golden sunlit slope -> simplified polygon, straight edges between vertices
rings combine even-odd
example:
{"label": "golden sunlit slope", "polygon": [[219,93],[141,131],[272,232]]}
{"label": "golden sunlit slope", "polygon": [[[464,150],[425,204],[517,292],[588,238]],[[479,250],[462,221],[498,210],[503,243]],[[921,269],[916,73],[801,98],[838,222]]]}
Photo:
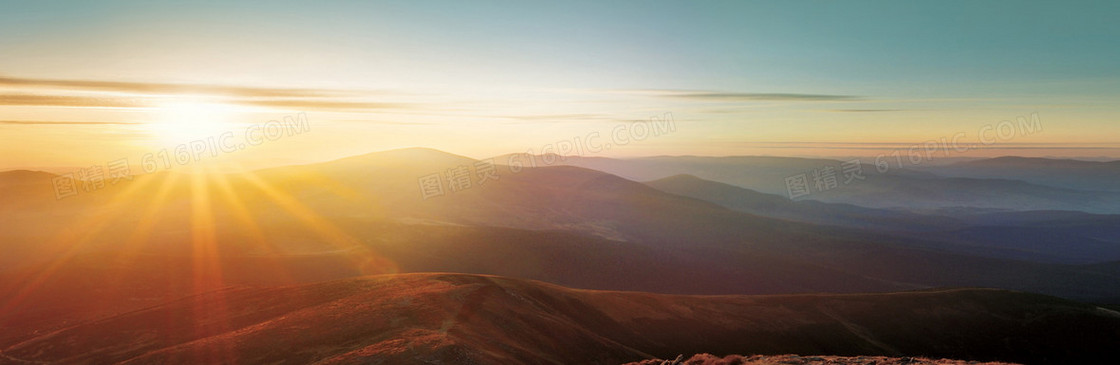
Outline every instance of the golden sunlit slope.
{"label": "golden sunlit slope", "polygon": [[0,199],[4,200],[0,207],[0,214],[15,214],[24,209],[33,209],[54,199],[54,193],[52,189],[51,182],[57,175],[45,172],[24,170],[0,171]]}
{"label": "golden sunlit slope", "polygon": [[610,364],[653,357],[671,358],[680,353],[725,353],[875,355],[950,357],[980,360],[1026,361],[1034,364],[1092,362],[1120,355],[1112,342],[1120,333],[1120,313],[1045,296],[996,290],[968,289],[881,294],[756,296],[676,296],[629,292],[578,291],[538,282],[497,277],[455,274],[411,274],[378,276],[282,288],[234,289],[200,295],[35,337],[2,350],[7,359],[72,363],[268,363],[280,361],[307,363],[563,363]]}

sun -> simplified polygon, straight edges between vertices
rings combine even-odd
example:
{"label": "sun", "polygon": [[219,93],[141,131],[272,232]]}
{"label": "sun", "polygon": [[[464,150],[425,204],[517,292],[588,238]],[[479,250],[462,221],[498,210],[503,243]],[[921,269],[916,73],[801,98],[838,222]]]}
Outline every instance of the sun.
{"label": "sun", "polygon": [[234,105],[197,100],[170,100],[156,105],[153,117],[148,127],[153,136],[163,143],[172,144],[188,143],[197,140],[204,140],[211,137],[217,137],[224,133],[232,131],[235,116],[238,111]]}

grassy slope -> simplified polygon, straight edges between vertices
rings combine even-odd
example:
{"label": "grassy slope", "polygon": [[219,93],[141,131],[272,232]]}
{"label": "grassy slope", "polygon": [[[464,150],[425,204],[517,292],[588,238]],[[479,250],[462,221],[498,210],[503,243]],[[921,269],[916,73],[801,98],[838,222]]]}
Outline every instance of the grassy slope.
{"label": "grassy slope", "polygon": [[1120,336],[1120,315],[1091,306],[1045,296],[996,290],[964,289],[878,294],[751,296],[680,296],[643,293],[575,290],[539,282],[490,276],[454,274],[410,274],[368,277],[290,287],[235,289],[213,292],[43,335],[3,350],[5,356],[36,361],[87,362],[131,361],[138,363],[256,362],[391,363],[616,363],[654,357],[671,358],[680,353],[730,353],[924,356],[1043,363],[1077,362],[1118,355],[1113,345]]}

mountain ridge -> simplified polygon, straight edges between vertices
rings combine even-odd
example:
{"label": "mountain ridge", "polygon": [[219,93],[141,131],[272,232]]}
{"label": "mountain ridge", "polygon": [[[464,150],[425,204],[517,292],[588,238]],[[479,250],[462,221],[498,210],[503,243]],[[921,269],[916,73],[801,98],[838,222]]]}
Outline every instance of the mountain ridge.
{"label": "mountain ridge", "polygon": [[[1120,326],[1120,316],[1099,311],[1096,307],[1040,295],[989,289],[946,289],[880,294],[737,296],[688,296],[570,289],[542,282],[483,275],[421,273],[374,276],[274,288],[245,288],[216,291],[38,336],[2,350],[5,356],[32,361],[103,362],[269,362],[281,359],[304,362],[357,363],[376,360],[397,363],[457,362],[489,363],[619,363],[687,353],[826,353],[842,355],[928,356],[969,359],[1056,363],[1099,360],[1120,352],[1109,341]],[[177,319],[180,313],[195,313],[192,321]],[[1083,338],[1075,341],[1064,334],[1076,330]],[[104,350],[95,352],[82,351],[93,346]]]}

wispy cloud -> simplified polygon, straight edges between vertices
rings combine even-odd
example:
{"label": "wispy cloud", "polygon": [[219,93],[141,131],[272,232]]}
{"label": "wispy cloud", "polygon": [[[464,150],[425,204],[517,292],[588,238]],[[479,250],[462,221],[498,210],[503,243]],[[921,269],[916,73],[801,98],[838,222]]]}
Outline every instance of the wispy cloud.
{"label": "wispy cloud", "polygon": [[563,123],[584,122],[607,121],[614,119],[606,115],[587,113],[580,113],[578,114],[549,114],[527,115],[496,115],[491,117],[514,120],[519,122],[536,123]]}
{"label": "wispy cloud", "polygon": [[141,107],[148,106],[134,98],[100,97],[80,96],[52,95],[14,94],[0,94],[0,105],[17,106],[51,106],[74,107]]}
{"label": "wispy cloud", "polygon": [[808,94],[786,93],[747,93],[725,92],[683,92],[673,95],[666,95],[673,97],[706,101],[740,102],[745,101],[848,101],[861,99],[861,97],[848,95]]}
{"label": "wispy cloud", "polygon": [[335,119],[332,121],[341,122],[350,122],[366,124],[385,125],[411,126],[428,125],[435,125],[435,123],[423,122],[413,122],[391,121],[378,120],[366,119]]}
{"label": "wispy cloud", "polygon": [[30,121],[8,120],[0,120],[0,124],[17,125],[131,125],[144,124],[139,122],[113,122],[91,121],[86,122],[82,121]]}
{"label": "wispy cloud", "polygon": [[584,114],[551,114],[529,115],[511,115],[497,116],[497,117],[514,119],[529,120],[541,120],[564,119],[598,119],[603,117],[597,114]]}
{"label": "wispy cloud", "polygon": [[893,112],[904,111],[901,109],[832,109],[830,110],[824,110],[825,112],[846,113],[866,113],[887,112]]}
{"label": "wispy cloud", "polygon": [[408,104],[368,102],[354,101],[343,101],[324,99],[265,99],[261,100],[239,100],[236,102],[240,104],[273,107],[278,107],[302,109],[314,109],[344,111],[362,111],[396,109],[407,109],[412,107]]}
{"label": "wispy cloud", "polygon": [[[20,91],[12,94],[0,94],[0,105],[76,107],[155,107],[160,98],[181,95],[200,95],[217,98],[219,102],[235,104],[276,108],[308,109],[351,112],[393,109],[411,109],[412,105],[404,103],[388,103],[360,99],[383,95],[385,92],[302,88],[267,88],[218,85],[163,83],[155,82],[127,82],[92,80],[73,80],[0,77],[0,87]],[[74,95],[75,91],[88,95]],[[141,95],[137,96],[126,96],[121,94]]]}
{"label": "wispy cloud", "polygon": [[803,93],[773,93],[751,92],[735,92],[704,90],[643,89],[624,89],[622,90],[600,90],[601,93],[614,94],[622,94],[647,96],[673,98],[698,101],[719,102],[738,102],[771,101],[812,102],[829,101],[855,101],[864,100],[863,96],[849,95]]}
{"label": "wispy cloud", "polygon": [[265,88],[219,85],[166,83],[150,82],[130,82],[95,80],[73,80],[4,77],[0,76],[0,86],[30,88],[58,88],[70,90],[84,90],[129,93],[152,94],[203,94],[221,96],[246,97],[333,97],[359,94],[363,92],[347,90],[296,88]]}

